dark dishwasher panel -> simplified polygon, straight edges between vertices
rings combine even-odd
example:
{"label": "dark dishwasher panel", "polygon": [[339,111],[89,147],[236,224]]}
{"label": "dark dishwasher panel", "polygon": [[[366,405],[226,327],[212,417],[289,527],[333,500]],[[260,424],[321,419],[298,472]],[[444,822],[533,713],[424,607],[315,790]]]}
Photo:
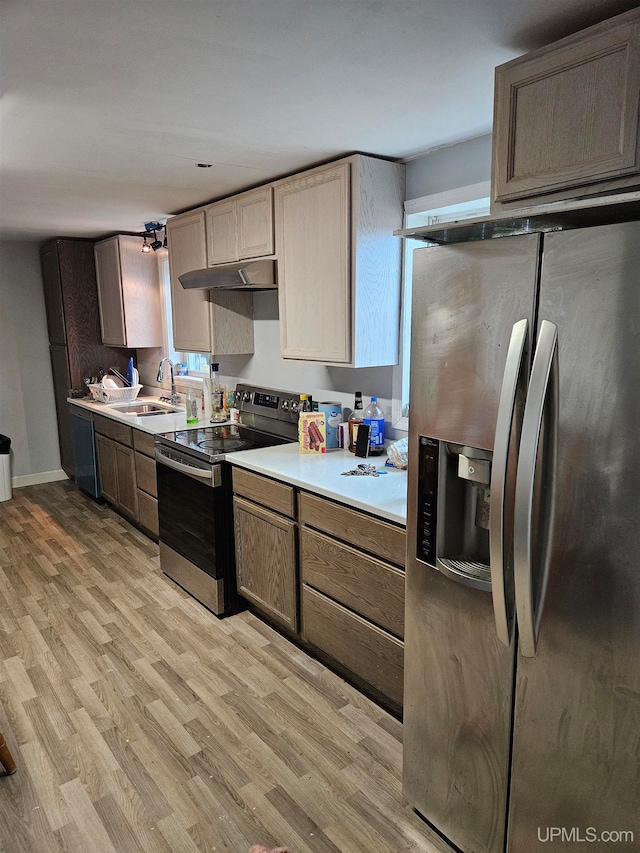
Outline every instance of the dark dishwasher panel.
{"label": "dark dishwasher panel", "polygon": [[77,485],[94,498],[99,498],[101,495],[95,445],[94,424],[93,420],[78,408],[78,412],[74,411],[71,418],[74,462],[74,474]]}

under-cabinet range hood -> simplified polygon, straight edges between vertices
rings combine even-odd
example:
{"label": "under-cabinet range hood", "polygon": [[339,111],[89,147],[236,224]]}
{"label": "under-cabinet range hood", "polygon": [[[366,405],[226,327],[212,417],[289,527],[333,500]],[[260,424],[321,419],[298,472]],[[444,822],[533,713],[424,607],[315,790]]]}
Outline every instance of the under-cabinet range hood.
{"label": "under-cabinet range hood", "polygon": [[277,288],[277,268],[276,261],[271,259],[247,261],[219,265],[212,267],[187,272],[178,277],[184,289],[234,290],[251,291],[272,290]]}

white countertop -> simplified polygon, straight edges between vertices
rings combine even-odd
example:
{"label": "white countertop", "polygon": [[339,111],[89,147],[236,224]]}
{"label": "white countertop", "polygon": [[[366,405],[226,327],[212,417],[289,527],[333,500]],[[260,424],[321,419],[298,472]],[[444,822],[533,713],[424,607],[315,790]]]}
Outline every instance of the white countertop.
{"label": "white countertop", "polygon": [[[279,480],[404,526],[406,522],[406,498],[407,478],[406,471],[385,467],[386,454],[364,460],[343,449],[328,450],[326,454],[300,454],[298,442],[273,447],[236,452],[226,455],[227,461],[242,468]],[[118,406],[101,403],[88,397],[79,399],[68,398],[68,403],[148,433],[155,434],[210,426],[210,422],[204,419],[192,424],[187,424],[185,411],[141,417],[119,411]],[[356,468],[358,464],[367,461],[383,473],[378,476],[342,476],[342,472]],[[158,397],[140,396],[129,404],[142,403],[158,404]]]}
{"label": "white countertop", "polygon": [[[242,451],[227,455],[227,460],[232,464],[254,472],[277,479],[404,526],[406,525],[406,500],[407,478],[406,471],[385,467],[386,454],[364,460],[343,449],[329,450],[324,454],[301,454],[297,442],[274,447]],[[358,464],[364,462],[372,464],[381,472],[379,476],[342,476],[342,472],[356,468]]]}

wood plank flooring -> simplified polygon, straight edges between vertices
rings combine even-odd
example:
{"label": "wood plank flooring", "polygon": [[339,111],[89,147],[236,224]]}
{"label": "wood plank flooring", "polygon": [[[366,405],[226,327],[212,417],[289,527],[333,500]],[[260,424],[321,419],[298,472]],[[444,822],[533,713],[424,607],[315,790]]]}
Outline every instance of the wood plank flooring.
{"label": "wood plank flooring", "polygon": [[0,848],[4,851],[102,853],[229,851],[247,853],[253,844],[286,845],[291,853],[432,853],[448,849],[408,807],[401,794],[401,724],[324,667],[247,612],[220,621],[159,572],[158,547],[112,511],[89,500],[70,481],[16,489],[12,500],[0,503],[0,727],[19,767],[15,776],[0,776]]}

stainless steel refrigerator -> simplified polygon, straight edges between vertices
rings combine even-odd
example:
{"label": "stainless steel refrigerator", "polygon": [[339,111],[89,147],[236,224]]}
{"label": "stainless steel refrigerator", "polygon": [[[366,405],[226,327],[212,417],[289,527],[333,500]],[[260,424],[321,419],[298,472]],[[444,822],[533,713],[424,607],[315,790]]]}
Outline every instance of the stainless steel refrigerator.
{"label": "stainless steel refrigerator", "polygon": [[451,843],[466,853],[640,849],[640,222],[629,221],[548,233],[531,233],[417,249],[414,254],[409,442],[407,592],[404,713],[404,786],[406,799]]}

